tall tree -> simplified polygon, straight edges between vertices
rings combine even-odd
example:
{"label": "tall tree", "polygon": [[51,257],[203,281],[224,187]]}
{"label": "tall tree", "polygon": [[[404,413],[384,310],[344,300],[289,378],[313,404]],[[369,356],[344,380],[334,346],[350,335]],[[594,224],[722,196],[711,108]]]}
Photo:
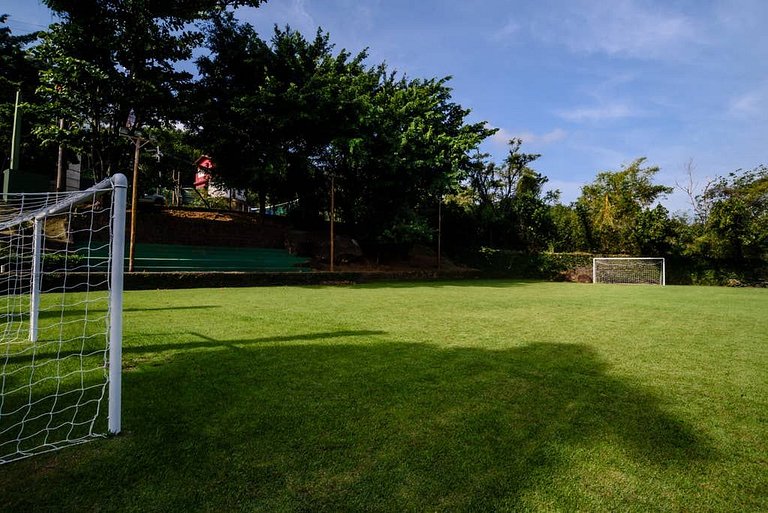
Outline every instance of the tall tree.
{"label": "tall tree", "polygon": [[367,76],[362,64],[365,52],[353,58],[347,52],[333,53],[328,34],[319,31],[311,41],[289,28],[276,29],[269,43],[262,41],[250,25],[238,23],[231,14],[225,13],[210,23],[208,44],[212,54],[197,61],[201,77],[198,93],[198,139],[216,161],[218,178],[233,186],[256,190],[263,208],[268,197],[273,203],[299,198],[301,209],[310,216],[317,216],[321,208],[319,200],[326,188],[329,147],[336,138],[350,129],[357,101],[352,83]]}
{"label": "tall tree", "polygon": [[35,92],[39,84],[39,64],[30,52],[30,46],[36,42],[39,34],[35,33],[16,36],[6,24],[9,15],[0,14],[0,171],[8,167],[9,161],[16,92],[20,90],[24,111],[22,118],[22,159],[21,168],[26,171],[39,172],[51,166],[55,158],[54,153],[46,153],[29,135],[33,125],[39,121],[34,112],[24,106],[37,104]]}
{"label": "tall tree", "polygon": [[[181,119],[179,93],[187,88],[192,77],[190,73],[179,69],[180,63],[191,58],[193,49],[203,40],[200,32],[191,25],[194,21],[208,18],[230,5],[259,5],[261,0],[239,1],[209,0],[173,0],[158,2],[143,0],[44,0],[62,22],[53,25],[36,49],[38,58],[44,63],[41,92],[46,100],[45,110],[50,120],[49,125],[39,127],[38,133],[45,140],[62,142],[89,157],[88,166],[98,178],[127,167],[130,149],[118,132],[130,119],[129,128],[134,131],[146,126],[157,126]],[[66,121],[64,130],[59,129],[55,121],[61,118]]]}
{"label": "tall tree", "polygon": [[267,157],[276,151],[269,135],[276,129],[271,116],[263,109],[250,110],[245,103],[246,98],[263,87],[267,78],[271,51],[249,24],[239,24],[231,13],[223,12],[208,23],[206,44],[210,54],[198,58],[196,62],[201,77],[193,92],[194,102],[197,106],[193,114],[194,139],[214,161],[216,165],[212,170],[215,179],[233,187],[256,190],[263,210],[270,185],[268,180],[269,170],[275,163]]}
{"label": "tall tree", "polygon": [[652,217],[657,221],[640,224],[640,220],[649,216],[648,212],[656,201],[674,190],[670,187],[653,183],[653,179],[660,169],[656,166],[643,167],[646,158],[639,158],[618,171],[600,172],[593,183],[583,187],[581,195],[577,201],[577,208],[586,224],[585,231],[591,243],[591,249],[606,253],[617,253],[638,254],[644,251],[638,241],[643,239],[646,247],[662,241],[653,242],[653,231],[638,236],[638,229],[643,226],[653,228],[656,234],[664,232],[657,229],[658,216],[665,213],[659,210]]}
{"label": "tall tree", "polygon": [[557,192],[543,194],[543,186],[548,181],[546,177],[534,170],[531,166],[541,155],[521,152],[522,139],[514,138],[509,141],[508,154],[501,164],[487,161],[487,155],[476,155],[475,160],[468,173],[467,186],[474,199],[470,208],[478,228],[479,243],[487,245],[509,249],[539,250],[547,246],[551,239],[553,228],[549,202],[556,198]]}
{"label": "tall tree", "polygon": [[201,146],[208,147],[217,162],[219,178],[228,184],[258,190],[262,202],[299,199],[298,215],[304,222],[326,215],[332,177],[336,187],[336,216],[353,226],[358,236],[366,240],[403,242],[431,234],[421,210],[423,205],[437,205],[438,197],[455,185],[469,163],[468,152],[490,133],[483,123],[466,124],[467,110],[452,102],[447,79],[409,80],[388,71],[385,65],[367,67],[365,51],[354,56],[343,50],[335,53],[328,34],[319,31],[312,40],[290,29],[276,29],[269,43],[262,42],[252,28],[224,15],[212,23],[209,39],[212,56],[199,59],[201,96],[198,126]]}
{"label": "tall tree", "polygon": [[698,231],[698,236],[693,243],[692,252],[704,256],[735,261],[741,263],[746,259],[768,259],[768,167],[760,166],[752,170],[735,172],[715,180],[705,194],[699,198],[700,210],[707,213]]}
{"label": "tall tree", "polygon": [[565,205],[557,203],[551,207],[550,214],[553,227],[553,233],[551,243],[552,250],[556,252],[570,252],[584,250],[589,248],[585,231],[585,225],[580,216],[578,209],[573,205]]}
{"label": "tall tree", "polygon": [[388,74],[384,66],[379,66],[379,84],[364,101],[365,109],[355,136],[347,140],[347,145],[342,147],[346,160],[345,185],[351,193],[349,199],[356,202],[345,207],[356,212],[357,221],[371,227],[381,240],[403,241],[427,235],[421,209],[437,204],[439,197],[456,189],[470,167],[470,152],[478,147],[480,142],[492,133],[484,123],[465,123],[469,111],[452,101],[447,79],[411,80]]}

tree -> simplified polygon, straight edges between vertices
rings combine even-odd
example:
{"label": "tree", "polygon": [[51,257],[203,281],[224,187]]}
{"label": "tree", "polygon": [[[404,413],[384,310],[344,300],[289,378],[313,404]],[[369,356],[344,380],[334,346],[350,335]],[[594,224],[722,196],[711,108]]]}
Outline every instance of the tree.
{"label": "tree", "polygon": [[555,203],[550,210],[550,212],[553,228],[553,233],[551,243],[552,250],[556,252],[570,252],[583,250],[590,247],[585,231],[585,224],[579,214],[579,210],[574,205],[564,205],[560,203]]}
{"label": "tree", "polygon": [[705,209],[708,203],[701,201],[701,198],[707,194],[715,180],[709,178],[703,185],[696,181],[695,176],[695,167],[692,158],[684,166],[686,176],[686,180],[682,183],[676,181],[675,187],[687,196],[693,216],[692,223],[697,224],[705,223],[709,212]]}
{"label": "tree", "polygon": [[451,190],[462,176],[469,162],[468,152],[491,132],[481,123],[464,123],[469,111],[452,102],[447,79],[409,80],[388,71],[385,65],[366,67],[366,51],[353,56],[344,50],[335,53],[328,34],[320,31],[311,40],[290,29],[276,29],[269,43],[262,42],[250,26],[238,24],[230,15],[212,21],[208,42],[212,56],[199,59],[201,107],[198,122],[199,144],[209,149],[217,164],[218,178],[229,185],[256,189],[262,204],[268,199],[277,202],[299,199],[294,218],[304,223],[320,219],[328,212],[331,177],[336,184],[336,217],[351,226],[356,236],[368,242],[407,242],[432,235],[423,211],[428,204],[436,206],[440,195]]}
{"label": "tree", "polygon": [[197,94],[198,102],[197,140],[206,147],[217,164],[216,177],[232,186],[256,190],[262,210],[268,197],[272,203],[300,199],[299,208],[303,218],[318,218],[327,195],[329,170],[336,165],[339,139],[350,134],[359,116],[360,91],[374,88],[376,80],[363,66],[364,52],[354,57],[343,50],[334,56],[328,34],[319,31],[311,41],[289,28],[283,30],[276,28],[269,43],[262,41],[250,25],[238,23],[231,14],[225,13],[210,22],[208,42],[211,55],[200,58],[197,62],[201,77]]}
{"label": "tree", "polygon": [[700,209],[709,213],[701,224],[700,230],[691,250],[695,254],[742,263],[749,259],[765,259],[768,255],[768,168],[760,166],[750,171],[738,171],[717,179],[700,199]]}
{"label": "tree", "polygon": [[670,217],[667,209],[660,204],[652,208],[647,208],[639,212],[636,218],[634,229],[630,233],[630,240],[631,246],[636,254],[653,256],[658,255],[669,255],[677,252],[676,241],[677,237],[676,224]]}
{"label": "tree", "polygon": [[[181,120],[186,116],[180,110],[179,96],[189,85],[192,75],[177,68],[177,63],[191,58],[193,49],[201,43],[202,35],[190,25],[194,21],[208,18],[229,5],[258,5],[261,0],[241,1],[210,0],[149,2],[142,0],[46,0],[45,2],[63,21],[52,26],[35,53],[44,64],[40,92],[45,101],[43,110],[50,122],[37,128],[38,135],[45,141],[62,143],[87,157],[86,165],[97,179],[128,167],[131,147],[120,136],[120,130],[131,119],[129,128],[133,131]],[[59,129],[57,119],[65,119],[65,128]]]}
{"label": "tree", "polygon": [[[28,105],[32,106],[37,103],[35,92],[39,84],[39,63],[35,61],[29,49],[39,37],[38,33],[15,36],[8,26],[0,26],[0,171],[7,169],[9,162],[12,130],[16,93],[20,91],[23,104],[22,129],[21,166],[25,171],[39,172],[50,168],[55,158],[54,153],[45,153],[28,135],[35,123],[39,121],[32,109],[24,107]],[[0,24],[6,24],[9,15],[0,15]]]}
{"label": "tree", "polygon": [[[147,128],[146,135],[150,142],[143,148],[140,163],[140,169],[142,173],[141,185],[143,190],[162,189],[174,189],[179,186],[190,186],[194,178],[191,172],[195,166],[195,161],[203,152],[190,144],[187,131],[172,127]],[[180,190],[175,191],[180,194]]]}
{"label": "tree", "polygon": [[540,250],[548,246],[551,239],[554,226],[552,222],[549,203],[555,199],[558,193],[553,191],[543,196],[543,186],[547,182],[547,178],[530,167],[531,163],[538,159],[540,155],[521,152],[522,139],[514,138],[509,141],[508,154],[501,165],[487,161],[487,155],[478,154],[469,168],[467,186],[474,198],[472,207],[473,215],[478,226],[480,243],[497,247],[512,249]]}
{"label": "tree", "polygon": [[271,50],[258,36],[250,25],[238,23],[232,14],[224,12],[215,17],[208,23],[206,44],[211,54],[199,58],[196,62],[201,77],[192,94],[197,106],[193,114],[194,139],[215,162],[216,166],[212,171],[216,179],[236,188],[248,188],[257,191],[262,213],[272,184],[268,179],[277,160],[269,157],[276,153],[276,139],[269,137],[276,129],[272,116],[263,108],[251,109],[247,98],[263,87],[267,80]]}
{"label": "tree", "polygon": [[398,79],[382,65],[375,70],[379,79],[376,87],[360,99],[364,108],[353,136],[344,138],[345,143],[340,148],[342,185],[350,193],[343,207],[352,213],[356,223],[367,229],[360,234],[369,239],[376,237],[382,241],[403,242],[412,241],[430,235],[421,211],[436,205],[442,195],[454,191],[470,166],[470,153],[485,138],[493,132],[482,123],[466,124],[468,110],[451,101],[451,90],[447,85],[448,79],[409,80],[405,77]]}
{"label": "tree", "polygon": [[[639,254],[658,246],[663,242],[657,239],[665,231],[659,229],[659,216],[666,217],[666,211],[657,209],[654,214],[649,214],[652,205],[665,194],[672,192],[672,187],[654,184],[653,179],[660,169],[656,166],[642,167],[646,159],[640,157],[617,172],[600,172],[593,183],[582,188],[582,195],[578,198],[576,207],[585,225],[584,230],[591,249],[606,253]],[[648,229],[648,233],[637,233],[642,228]],[[646,221],[641,224],[641,219]]]}

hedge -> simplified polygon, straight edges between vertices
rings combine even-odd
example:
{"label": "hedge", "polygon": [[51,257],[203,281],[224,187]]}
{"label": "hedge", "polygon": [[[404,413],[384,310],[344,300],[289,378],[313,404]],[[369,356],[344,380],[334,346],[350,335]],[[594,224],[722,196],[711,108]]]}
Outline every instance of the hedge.
{"label": "hedge", "polygon": [[[478,252],[464,257],[465,263],[480,270],[484,276],[531,279],[584,281],[591,281],[592,258],[612,255],[584,253],[529,253],[489,248],[481,248]],[[760,286],[768,286],[768,263],[764,260],[754,260],[738,262],[680,256],[666,257],[667,284],[691,285]]]}

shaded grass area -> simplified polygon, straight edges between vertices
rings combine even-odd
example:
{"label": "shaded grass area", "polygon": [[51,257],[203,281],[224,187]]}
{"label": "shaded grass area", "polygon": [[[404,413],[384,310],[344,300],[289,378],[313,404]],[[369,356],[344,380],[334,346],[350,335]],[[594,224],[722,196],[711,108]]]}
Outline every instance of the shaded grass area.
{"label": "shaded grass area", "polygon": [[768,379],[768,329],[764,320],[768,291],[674,287],[661,288],[491,281],[325,287],[136,292],[127,294],[123,435],[0,467],[0,509],[84,511],[550,511],[554,510],[689,511],[758,511],[768,509]]}

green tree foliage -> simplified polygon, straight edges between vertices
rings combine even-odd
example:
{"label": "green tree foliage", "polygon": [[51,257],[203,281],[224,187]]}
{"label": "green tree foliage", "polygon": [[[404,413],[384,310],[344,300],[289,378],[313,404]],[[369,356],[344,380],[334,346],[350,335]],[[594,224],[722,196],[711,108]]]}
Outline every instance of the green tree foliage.
{"label": "green tree foliage", "polygon": [[[131,118],[131,130],[165,124],[183,118],[178,95],[190,85],[191,74],[178,69],[177,64],[192,57],[192,50],[202,42],[202,35],[189,24],[195,21],[208,18],[230,4],[258,5],[260,0],[245,2],[227,2],[219,0],[173,1],[150,2],[145,0],[45,0],[46,5],[63,20],[53,25],[35,49],[37,58],[43,63],[40,92],[44,100],[42,108],[49,120],[49,124],[37,126],[37,133],[45,141],[60,142],[87,157],[86,167],[92,169],[95,179],[126,168],[130,159],[130,147],[118,132]],[[58,129],[57,119],[65,119],[65,129]]]}
{"label": "green tree foliage", "polygon": [[[190,144],[186,131],[173,127],[161,127],[157,128],[147,128],[146,135],[150,140],[142,150],[140,165],[142,176],[140,185],[143,191],[153,191],[157,189],[173,190],[177,185],[190,186],[193,182],[194,176],[192,172],[195,160],[201,155],[201,151]],[[180,185],[175,182],[174,177],[179,177]]]}
{"label": "green tree foliage", "polygon": [[216,163],[215,175],[229,186],[256,190],[262,208],[267,200],[276,203],[300,198],[304,214],[318,216],[328,192],[326,168],[331,167],[335,141],[351,132],[359,115],[361,82],[373,82],[362,66],[363,53],[353,58],[345,51],[333,56],[328,34],[318,32],[313,40],[307,40],[299,32],[276,29],[270,43],[263,41],[249,25],[238,23],[231,14],[224,13],[210,23],[208,44],[211,54],[197,60],[201,78],[196,96],[198,143],[208,151]]}
{"label": "green tree foliage", "polygon": [[572,206],[557,203],[553,205],[550,211],[553,227],[553,233],[551,243],[551,249],[556,252],[572,252],[586,249],[588,246],[585,230],[586,224],[583,222],[578,210]]}
{"label": "green tree foliage", "polygon": [[246,98],[263,88],[266,82],[270,50],[250,26],[238,24],[231,13],[223,13],[211,21],[206,32],[208,34],[206,44],[212,55],[200,57],[197,61],[200,79],[193,93],[195,106],[192,126],[196,128],[195,139],[204,150],[216,163],[216,168],[212,170],[217,180],[224,180],[233,187],[255,189],[260,191],[260,202],[263,208],[267,196],[270,155],[277,153],[277,149],[267,136],[276,130],[272,117],[266,108],[249,112],[245,104]]}
{"label": "green tree foliage", "polygon": [[590,249],[605,253],[645,254],[664,253],[669,227],[669,222],[666,209],[660,206],[651,208],[654,203],[666,194],[672,192],[672,187],[654,184],[653,179],[660,169],[656,166],[642,167],[646,158],[640,158],[618,171],[600,172],[593,183],[583,187],[581,195],[577,201],[576,210],[584,225],[584,234]]}
{"label": "green tree foliage", "polygon": [[529,166],[541,155],[521,152],[522,139],[515,138],[510,140],[508,154],[502,164],[490,163],[486,154],[476,154],[467,174],[465,195],[472,199],[464,202],[467,213],[473,217],[479,244],[508,249],[522,249],[534,251],[544,249],[550,245],[554,229],[550,203],[556,202],[558,192],[543,193],[543,187],[548,179]]}
{"label": "green tree foliage", "polygon": [[491,132],[481,123],[464,123],[469,111],[452,102],[447,79],[411,80],[388,71],[385,65],[366,67],[366,52],[354,56],[343,50],[335,54],[328,35],[320,30],[311,41],[289,28],[276,30],[269,43],[263,42],[250,26],[239,24],[229,14],[212,21],[208,43],[212,54],[198,61],[201,77],[198,144],[209,149],[217,165],[216,174],[227,185],[256,189],[261,203],[300,200],[296,217],[306,222],[328,212],[331,177],[336,185],[336,217],[354,227],[357,236],[368,241],[405,243],[431,234],[422,212],[424,204],[436,205],[439,195],[450,190],[463,175],[469,161],[467,153]]}
{"label": "green tree foliage", "polygon": [[29,47],[38,39],[38,33],[15,36],[6,24],[8,15],[0,15],[0,171],[7,168],[10,160],[10,151],[16,92],[20,90],[22,101],[22,127],[21,168],[26,171],[38,172],[52,165],[55,154],[41,151],[34,139],[28,135],[39,120],[28,106],[37,103],[35,92],[39,84],[38,76],[40,69],[39,64],[29,52]]}
{"label": "green tree foliage", "polygon": [[768,168],[760,166],[752,170],[743,172],[737,171],[719,179],[712,184],[704,195],[699,198],[701,212],[706,212],[699,225],[695,227],[696,235],[689,252],[703,256],[739,262],[749,259],[768,258]]}
{"label": "green tree foliage", "polygon": [[467,124],[465,120],[470,111],[452,102],[448,79],[410,80],[387,73],[383,65],[369,72],[378,79],[373,88],[362,99],[363,112],[358,122],[358,129],[340,145],[338,155],[341,184],[349,193],[342,207],[353,214],[359,222],[370,227],[369,237],[374,235],[393,241],[426,236],[424,219],[418,212],[436,205],[442,195],[455,190],[470,166],[469,152],[492,132],[483,123]]}

